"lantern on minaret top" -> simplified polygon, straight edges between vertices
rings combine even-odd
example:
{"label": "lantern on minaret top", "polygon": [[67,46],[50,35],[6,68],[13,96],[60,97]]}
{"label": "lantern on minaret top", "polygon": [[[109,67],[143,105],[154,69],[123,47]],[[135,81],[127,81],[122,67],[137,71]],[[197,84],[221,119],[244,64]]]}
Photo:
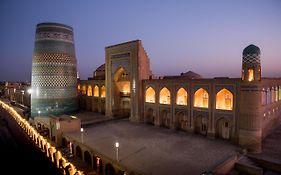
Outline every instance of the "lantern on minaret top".
{"label": "lantern on minaret top", "polygon": [[251,44],[252,45],[247,46],[243,51],[242,71],[242,81],[252,82],[253,81],[260,81],[261,79],[261,69],[260,52],[260,48],[256,46]]}

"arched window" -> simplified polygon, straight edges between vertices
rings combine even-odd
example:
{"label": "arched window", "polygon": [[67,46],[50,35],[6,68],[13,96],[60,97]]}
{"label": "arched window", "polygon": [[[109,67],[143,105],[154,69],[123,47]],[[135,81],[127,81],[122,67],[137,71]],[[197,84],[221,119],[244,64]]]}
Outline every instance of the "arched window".
{"label": "arched window", "polygon": [[177,92],[176,99],[176,104],[179,105],[187,105],[187,92],[184,88],[180,88]]}
{"label": "arched window", "polygon": [[232,93],[228,90],[227,89],[223,89],[217,93],[216,98],[216,109],[228,110],[232,110],[233,108],[233,97]]}
{"label": "arched window", "polygon": [[275,101],[275,90],[273,86],[271,89],[271,99],[272,97],[271,102],[274,103]]}
{"label": "arched window", "polygon": [[207,108],[208,108],[208,98],[209,96],[207,91],[202,88],[201,88],[197,90],[194,95],[194,107]]}
{"label": "arched window", "polygon": [[89,85],[87,89],[87,96],[92,96],[93,95],[92,92],[92,86]]}
{"label": "arched window", "polygon": [[270,88],[267,88],[266,95],[267,93],[267,104],[271,104],[271,92]]}
{"label": "arched window", "polygon": [[275,87],[275,102],[279,101],[278,100],[278,94],[279,90],[278,92],[278,87]]}
{"label": "arched window", "polygon": [[254,79],[254,70],[251,68],[249,68],[248,71],[248,81],[253,81]]}
{"label": "arched window", "polygon": [[281,101],[281,86],[279,86],[279,101]]}
{"label": "arched window", "polygon": [[263,87],[262,92],[262,105],[266,105],[266,101],[267,95],[266,96],[266,91]]}
{"label": "arched window", "polygon": [[83,85],[82,88],[82,92],[81,90],[82,95],[86,95],[87,94],[87,90],[86,85]]}
{"label": "arched window", "polygon": [[95,84],[94,91],[94,97],[99,97],[99,87],[96,85]]}
{"label": "arched window", "polygon": [[159,103],[162,104],[170,104],[170,91],[166,88],[165,87],[161,89],[159,99]]}
{"label": "arched window", "polygon": [[147,88],[145,95],[145,102],[150,103],[155,103],[155,91],[152,87],[148,87],[150,88]]}
{"label": "arched window", "polygon": [[80,87],[80,84],[78,84],[77,89],[79,93],[81,89]]}
{"label": "arched window", "polygon": [[105,86],[102,86],[101,89],[101,98],[105,98],[106,96],[106,90]]}
{"label": "arched window", "polygon": [[130,94],[130,82],[126,83],[125,83],[122,85],[121,92],[125,94]]}

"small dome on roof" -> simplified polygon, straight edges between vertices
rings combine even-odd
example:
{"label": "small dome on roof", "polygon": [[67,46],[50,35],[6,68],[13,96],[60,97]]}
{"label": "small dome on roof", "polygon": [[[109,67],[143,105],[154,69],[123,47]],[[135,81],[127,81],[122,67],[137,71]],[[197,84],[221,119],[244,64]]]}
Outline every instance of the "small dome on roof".
{"label": "small dome on roof", "polygon": [[254,54],[260,55],[260,48],[252,44],[248,46],[243,50],[243,55]]}
{"label": "small dome on roof", "polygon": [[181,73],[181,77],[182,76],[189,79],[198,79],[202,78],[202,76],[192,71],[187,71],[189,72]]}
{"label": "small dome on roof", "polygon": [[105,71],[105,64],[103,64],[97,68],[96,71]]}

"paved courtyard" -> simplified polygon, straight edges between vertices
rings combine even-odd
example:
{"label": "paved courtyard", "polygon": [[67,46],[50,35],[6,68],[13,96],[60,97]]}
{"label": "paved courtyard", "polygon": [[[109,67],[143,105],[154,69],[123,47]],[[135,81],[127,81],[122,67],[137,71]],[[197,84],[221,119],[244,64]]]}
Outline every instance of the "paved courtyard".
{"label": "paved courtyard", "polygon": [[[202,172],[211,170],[230,156],[234,155],[239,148],[226,141],[216,139],[212,139],[197,135],[176,131],[170,129],[162,128],[144,124],[133,123],[126,120],[114,120],[90,126],[84,129],[84,144],[89,146],[101,153],[113,159],[116,159],[116,150],[114,146],[115,142],[118,141],[120,145],[119,150],[119,160],[122,165],[126,167],[142,174],[192,174],[201,174]],[[68,133],[67,135],[76,140],[81,140],[81,133]]]}

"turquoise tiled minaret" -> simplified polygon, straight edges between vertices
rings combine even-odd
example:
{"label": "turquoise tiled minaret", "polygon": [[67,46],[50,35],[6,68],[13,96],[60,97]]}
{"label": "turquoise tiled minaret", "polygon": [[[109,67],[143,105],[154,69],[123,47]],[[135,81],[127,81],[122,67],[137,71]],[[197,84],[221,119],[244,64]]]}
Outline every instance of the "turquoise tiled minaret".
{"label": "turquoise tiled minaret", "polygon": [[72,27],[63,24],[53,23],[39,23],[36,28],[35,45],[32,62],[32,83],[31,106],[31,117],[43,116],[46,117],[50,115],[55,115],[70,114],[78,110],[77,91],[77,64],[76,60]]}

